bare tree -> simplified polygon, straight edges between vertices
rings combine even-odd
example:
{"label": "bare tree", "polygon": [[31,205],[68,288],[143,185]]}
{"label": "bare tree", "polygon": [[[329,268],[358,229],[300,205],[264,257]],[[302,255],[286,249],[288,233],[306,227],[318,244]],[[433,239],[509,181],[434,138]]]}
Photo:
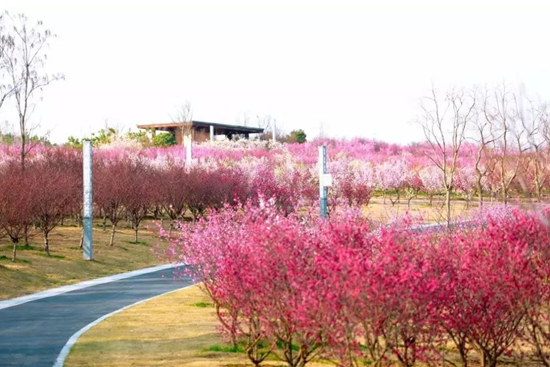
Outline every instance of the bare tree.
{"label": "bare tree", "polygon": [[4,103],[13,93],[14,86],[7,80],[8,78],[7,72],[8,62],[7,57],[12,54],[14,45],[12,35],[8,31],[6,27],[6,23],[7,13],[3,13],[5,14],[0,14],[0,110]]}
{"label": "bare tree", "polygon": [[64,78],[61,74],[50,75],[44,71],[47,59],[46,50],[51,39],[55,37],[51,32],[43,27],[41,20],[31,29],[28,25],[29,20],[23,13],[12,17],[7,13],[3,13],[10,22],[13,45],[6,57],[7,72],[11,80],[19,122],[21,146],[21,164],[24,169],[26,153],[28,153],[27,140],[36,126],[30,126],[29,120],[44,87],[55,81]]}
{"label": "bare tree", "polygon": [[519,105],[521,101],[515,94],[510,91],[506,84],[504,84],[495,89],[488,101],[484,106],[484,113],[487,119],[494,126],[493,133],[493,137],[496,141],[494,155],[496,162],[495,171],[498,175],[500,183],[500,192],[504,205],[508,203],[511,185],[518,175],[524,156],[524,152],[529,148],[526,142],[527,134],[522,125],[521,109]]}
{"label": "bare tree", "polygon": [[442,171],[443,185],[446,194],[445,204],[447,225],[451,220],[451,195],[453,190],[455,174],[457,169],[457,162],[461,148],[465,140],[466,127],[470,124],[476,112],[476,93],[454,88],[448,90],[444,97],[439,96],[437,90],[432,86],[430,96],[421,99],[420,103],[423,113],[416,121],[422,126],[424,134],[429,146],[426,156]]}
{"label": "bare tree", "polygon": [[324,122],[323,124],[322,120],[319,124],[319,131],[318,138],[323,139],[326,137],[325,134]]}
{"label": "bare tree", "polygon": [[273,134],[275,133],[276,138],[279,134],[279,130],[277,128],[276,119],[269,115],[264,115],[266,116],[261,117],[258,115],[256,117],[257,119],[257,123],[258,127],[263,128],[264,132],[260,137],[261,140],[268,140],[273,138]]}
{"label": "bare tree", "polygon": [[242,126],[248,126],[250,123],[250,117],[248,113],[249,112],[242,112],[236,119],[236,123]]}
{"label": "bare tree", "polygon": [[275,120],[272,116],[268,115],[266,115],[262,117],[258,114],[256,117],[258,127],[263,128],[264,132],[269,131],[270,131],[274,128],[275,124]]}
{"label": "bare tree", "polygon": [[523,97],[518,104],[518,118],[521,125],[517,127],[523,130],[525,141],[523,142],[519,141],[518,144],[521,148],[525,146],[524,150],[528,150],[531,152],[526,155],[528,163],[524,165],[525,169],[531,170],[532,176],[532,182],[536,197],[539,202],[542,200],[542,195],[543,189],[548,178],[548,144],[547,137],[545,133],[549,122],[549,115],[548,106],[546,102],[536,103],[529,99],[526,99],[527,109],[524,109]]}
{"label": "bare tree", "polygon": [[494,160],[490,159],[489,156],[495,142],[499,137],[494,132],[494,126],[492,121],[487,114],[487,108],[489,97],[489,93],[486,88],[484,93],[480,99],[481,100],[480,113],[475,114],[474,122],[472,125],[473,135],[471,138],[476,144],[474,159],[474,170],[476,177],[476,189],[478,196],[478,202],[481,207],[483,204],[483,179],[487,177],[494,169]]}
{"label": "bare tree", "polygon": [[191,124],[193,113],[192,109],[192,105],[190,101],[186,100],[185,102],[180,105],[177,109],[175,114],[171,118],[173,122],[182,124],[181,129],[180,127],[181,139],[182,143],[185,143],[185,137],[190,135],[192,130]]}

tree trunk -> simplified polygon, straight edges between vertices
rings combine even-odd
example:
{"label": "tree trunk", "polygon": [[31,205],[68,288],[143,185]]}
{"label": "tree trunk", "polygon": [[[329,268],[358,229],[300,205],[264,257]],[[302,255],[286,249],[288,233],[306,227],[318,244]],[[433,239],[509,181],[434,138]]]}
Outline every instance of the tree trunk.
{"label": "tree trunk", "polygon": [[84,230],[82,230],[80,241],[79,248],[81,249],[83,248],[84,234]]}
{"label": "tree trunk", "polygon": [[17,249],[17,242],[19,241],[13,241],[13,245],[12,258],[12,262],[15,262],[16,261]]}
{"label": "tree trunk", "polygon": [[135,241],[137,244],[138,240],[138,226],[136,226],[134,227],[135,235]]}
{"label": "tree trunk", "polygon": [[221,316],[222,312],[221,308],[219,304],[215,302],[215,304],[216,314],[219,321],[222,325],[224,329],[228,332],[230,336],[230,341],[232,346],[236,351],[238,347],[237,339],[237,336],[235,331],[236,319],[235,315],[231,315],[232,317],[231,324],[230,324]]}
{"label": "tree trunk", "polygon": [[29,235],[29,227],[30,226],[26,225],[24,227],[24,237],[25,245],[27,246],[29,243],[28,239]]}
{"label": "tree trunk", "polygon": [[466,342],[465,338],[461,338],[457,336],[456,338],[452,338],[459,352],[462,364],[462,367],[468,367],[468,351]]}
{"label": "tree trunk", "polygon": [[459,350],[461,356],[462,366],[463,367],[468,367],[468,364],[467,355],[463,353],[465,352],[463,350]]}
{"label": "tree trunk", "polygon": [[481,367],[488,367],[486,354],[485,353],[483,350],[480,350],[480,361]]}
{"label": "tree trunk", "polygon": [[[535,348],[535,354],[544,367],[550,367],[550,355],[546,351],[544,347],[544,342],[540,340],[541,338],[544,340],[545,338],[543,327],[544,327],[530,317],[528,331],[529,329],[529,338],[531,339],[531,343]],[[539,337],[539,333],[542,334]],[[532,317],[537,317],[536,315]]]}
{"label": "tree trunk", "polygon": [[481,349],[480,353],[480,357],[481,367],[497,367],[497,365],[498,357],[487,352]]}
{"label": "tree trunk", "polygon": [[106,224],[107,218],[106,214],[104,214],[102,220],[102,230],[105,231],[106,231]]}
{"label": "tree trunk", "polygon": [[536,180],[535,183],[536,190],[537,202],[542,202],[542,191],[541,186],[538,180]]}
{"label": "tree trunk", "polygon": [[44,249],[47,255],[50,256],[49,245],[49,234],[50,233],[46,232],[44,234]]}
{"label": "tree trunk", "polygon": [[479,207],[482,207],[483,205],[483,188],[480,177],[476,181],[476,187],[478,195],[478,199]]}
{"label": "tree trunk", "polygon": [[111,231],[109,246],[113,246],[114,244],[114,240],[116,229],[116,224],[112,224],[112,233]]}
{"label": "tree trunk", "polygon": [[447,227],[451,226],[450,225],[451,219],[451,194],[452,188],[448,188],[447,190],[446,188],[446,194],[445,201],[446,213]]}
{"label": "tree trunk", "polygon": [[389,197],[390,201],[392,206],[395,206],[395,204],[399,204],[400,198],[400,194],[398,190],[397,192],[397,196],[395,200],[390,196]]}
{"label": "tree trunk", "polygon": [[25,152],[26,146],[25,148],[26,142],[25,121],[25,117],[20,115],[20,127],[21,133],[20,131],[21,143],[21,151],[20,153],[21,165],[23,172],[25,169]]}
{"label": "tree trunk", "polygon": [[501,186],[502,192],[502,196],[503,204],[506,206],[508,203],[508,188],[507,188],[505,183],[502,183]]}

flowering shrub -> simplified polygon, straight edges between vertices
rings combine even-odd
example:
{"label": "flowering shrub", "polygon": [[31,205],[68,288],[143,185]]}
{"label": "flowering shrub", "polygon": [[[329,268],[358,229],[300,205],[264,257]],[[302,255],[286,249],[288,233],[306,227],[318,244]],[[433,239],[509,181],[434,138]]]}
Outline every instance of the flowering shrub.
{"label": "flowering shrub", "polygon": [[440,365],[449,358],[446,343],[453,343],[458,351],[463,365],[467,366],[471,358],[470,351],[474,348],[483,366],[496,366],[501,356],[510,353],[517,342],[523,340],[534,346],[530,356],[541,362],[548,352],[547,320],[543,317],[549,297],[550,253],[549,247],[548,212],[530,213],[515,209],[481,214],[474,225],[448,232],[412,231],[408,219],[379,229],[354,210],[338,211],[327,222],[309,213],[280,213],[274,199],[209,213],[195,224],[179,223],[180,232],[167,251],[168,260],[189,264],[185,271],[200,282],[215,304],[223,333],[234,344],[241,343],[253,363],[259,364],[271,353],[290,366],[303,366],[315,358],[329,359],[341,366],[388,365],[414,366],[421,362],[431,365]]}

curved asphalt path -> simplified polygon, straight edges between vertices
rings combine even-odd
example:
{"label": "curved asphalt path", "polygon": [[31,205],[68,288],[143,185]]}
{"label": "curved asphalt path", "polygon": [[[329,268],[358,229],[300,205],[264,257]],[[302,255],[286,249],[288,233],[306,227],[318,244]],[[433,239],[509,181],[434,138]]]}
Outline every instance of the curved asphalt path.
{"label": "curved asphalt path", "polygon": [[61,351],[71,336],[87,325],[105,315],[137,302],[165,293],[185,287],[193,283],[190,278],[174,277],[174,267],[103,284],[95,285],[86,288],[44,298],[5,308],[0,310],[0,367],[15,366],[52,367]]}

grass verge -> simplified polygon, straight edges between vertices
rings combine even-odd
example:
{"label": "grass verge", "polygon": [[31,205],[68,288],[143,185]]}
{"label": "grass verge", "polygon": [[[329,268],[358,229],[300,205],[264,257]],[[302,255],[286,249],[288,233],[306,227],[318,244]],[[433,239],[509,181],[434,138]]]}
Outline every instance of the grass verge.
{"label": "grass verge", "polygon": [[[80,246],[81,229],[70,221],[66,221],[65,225],[57,227],[50,235],[50,251],[52,256],[48,257],[43,251],[42,238],[40,232],[32,232],[29,245],[17,245],[17,258],[16,262],[11,262],[13,245],[5,238],[0,241],[0,299],[7,299],[51,288],[109,275],[130,271],[159,264],[157,257],[152,253],[151,248],[160,241],[155,234],[145,229],[140,230],[140,240],[139,245],[127,245],[134,240],[134,231],[130,228],[122,228],[116,232],[114,246],[108,246],[110,233],[110,228],[103,232],[99,220],[93,228],[94,252],[95,261],[83,261]],[[144,227],[152,224],[145,222]]]}
{"label": "grass verge", "polygon": [[[243,352],[226,345],[216,330],[218,323],[214,308],[207,296],[200,290],[199,286],[194,286],[159,297],[128,309],[105,320],[83,334],[73,347],[65,363],[65,367],[85,367],[89,366],[100,367],[159,366],[165,367],[180,366],[207,367],[252,366]],[[278,361],[267,361],[261,365],[272,366],[281,366],[285,364]],[[325,364],[310,363],[311,367],[327,366]]]}

